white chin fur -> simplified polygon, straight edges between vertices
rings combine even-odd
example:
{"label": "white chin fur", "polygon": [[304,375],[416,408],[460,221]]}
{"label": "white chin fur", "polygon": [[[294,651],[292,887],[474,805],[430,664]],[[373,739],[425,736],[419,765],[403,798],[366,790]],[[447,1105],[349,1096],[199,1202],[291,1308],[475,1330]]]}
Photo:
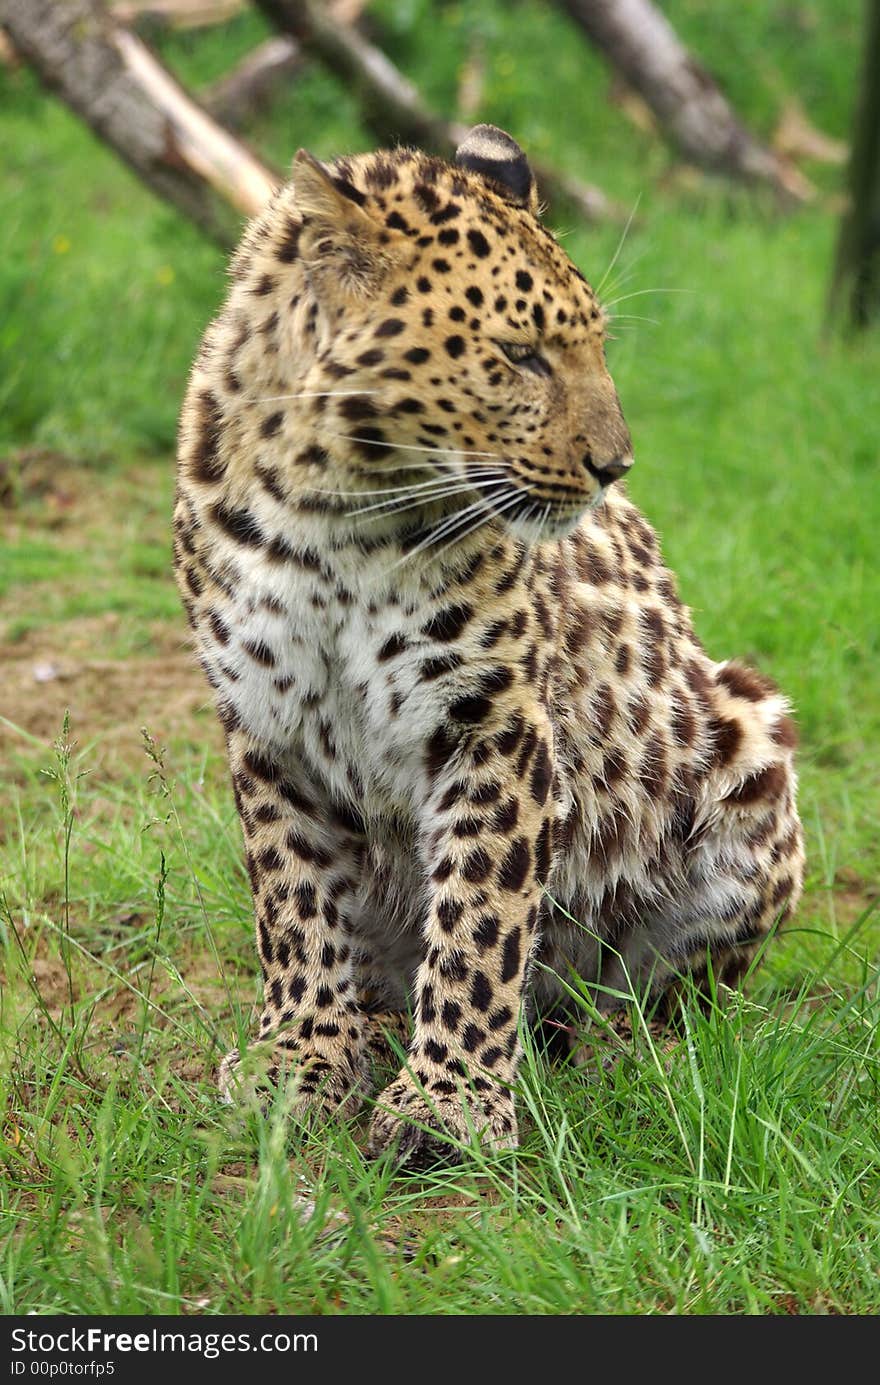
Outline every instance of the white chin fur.
{"label": "white chin fur", "polygon": [[504,521],[510,532],[530,543],[545,542],[563,539],[575,531],[586,513],[600,505],[604,498],[604,490],[600,489],[592,499],[583,505],[582,509],[565,516],[549,516],[543,521],[538,517],[512,517]]}

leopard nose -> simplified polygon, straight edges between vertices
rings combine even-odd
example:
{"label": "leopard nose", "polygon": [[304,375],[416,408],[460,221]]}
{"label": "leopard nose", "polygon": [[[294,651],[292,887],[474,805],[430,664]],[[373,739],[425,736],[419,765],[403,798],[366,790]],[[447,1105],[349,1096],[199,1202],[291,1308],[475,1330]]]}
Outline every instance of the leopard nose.
{"label": "leopard nose", "polygon": [[609,462],[597,465],[591,456],[586,456],[585,465],[590,473],[601,485],[606,486],[621,479],[630,469],[633,464],[633,458],[629,456],[621,456]]}

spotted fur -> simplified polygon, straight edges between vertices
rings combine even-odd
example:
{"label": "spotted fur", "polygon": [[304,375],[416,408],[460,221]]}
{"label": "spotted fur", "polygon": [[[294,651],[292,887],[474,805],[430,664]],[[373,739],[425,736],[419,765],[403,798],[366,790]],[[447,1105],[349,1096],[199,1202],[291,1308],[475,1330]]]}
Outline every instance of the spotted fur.
{"label": "spotted fur", "polygon": [[[475,1129],[495,1148],[516,1144],[514,1097],[521,1006],[544,1013],[563,1001],[573,975],[585,979],[606,1011],[633,991],[657,1000],[688,971],[733,983],[801,892],[802,840],[795,804],[794,731],[785,699],[764,676],[737,662],[715,662],[702,650],[650,526],[617,483],[631,463],[629,436],[603,354],[604,315],[590,287],[539,219],[526,158],[509,137],[482,126],[451,164],[407,149],[342,159],[326,169],[301,152],[291,181],[250,226],[232,265],[232,288],[195,361],[181,419],[174,549],[179,586],[224,727],[251,878],[265,997],[260,1033],[273,1072],[293,1066],[301,1109],[356,1103],[368,1080],[373,1011],[413,1012],[408,1060],[375,1105],[372,1149],[431,1158],[444,1130],[466,1138]],[[223,1065],[225,1089],[233,1090],[241,1067],[236,1053]]]}

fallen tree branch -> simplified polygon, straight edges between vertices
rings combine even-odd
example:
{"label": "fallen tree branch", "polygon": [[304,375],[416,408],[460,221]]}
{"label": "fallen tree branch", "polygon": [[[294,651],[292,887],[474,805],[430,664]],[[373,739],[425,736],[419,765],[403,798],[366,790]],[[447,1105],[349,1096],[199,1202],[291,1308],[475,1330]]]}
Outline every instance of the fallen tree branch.
{"label": "fallen tree branch", "polygon": [[187,29],[213,26],[227,22],[245,8],[246,0],[117,0],[110,7],[113,18],[123,25],[131,27],[140,23],[155,27]]}
{"label": "fallen tree branch", "polygon": [[19,66],[21,60],[12,43],[10,38],[3,29],[0,29],[0,66],[13,70]]}
{"label": "fallen tree branch", "polygon": [[291,36],[277,35],[265,40],[249,53],[227,74],[202,93],[202,102],[216,120],[233,130],[240,129],[247,120],[267,107],[280,87],[292,81],[305,65],[301,47]]}
{"label": "fallen tree branch", "polygon": [[44,82],[111,147],[147,184],[225,246],[237,238],[236,212],[249,217],[260,209],[277,186],[281,178],[224,129],[184,90],[140,39],[117,24],[97,0],[0,0],[0,18],[20,55],[31,64]]}
{"label": "fallen tree branch", "polygon": [[709,73],[688,52],[663,14],[648,0],[557,0],[617,71],[648,105],[666,134],[688,160],[708,169],[745,180],[765,182],[787,197],[805,201],[815,192],[807,179],[787,161],[755,139],[737,116]]}
{"label": "fallen tree branch", "polygon": [[[218,121],[234,129],[240,129],[247,119],[269,105],[276,92],[298,74],[307,61],[299,42],[289,34],[278,34],[266,40],[249,53],[234,69],[215,83],[202,97],[204,103]],[[364,8],[365,0],[326,0],[326,6],[333,20],[342,27],[354,24]],[[167,4],[191,3],[195,0],[163,0]]]}
{"label": "fallen tree branch", "polygon": [[[316,0],[256,0],[257,5],[280,30],[293,36],[304,48],[356,91],[362,101],[364,118],[379,140],[392,145],[402,141],[450,157],[467,133],[467,126],[438,117],[425,104],[416,88],[377,47],[369,42],[356,28],[342,25]],[[594,221],[623,216],[622,209],[615,207],[601,190],[542,163],[531,161],[541,194],[551,202],[563,201],[574,206],[587,221]]]}
{"label": "fallen tree branch", "polygon": [[772,146],[779,155],[792,161],[803,159],[834,165],[846,165],[849,155],[849,148],[845,141],[831,137],[812,123],[801,103],[795,98],[790,98],[784,105],[772,138]]}

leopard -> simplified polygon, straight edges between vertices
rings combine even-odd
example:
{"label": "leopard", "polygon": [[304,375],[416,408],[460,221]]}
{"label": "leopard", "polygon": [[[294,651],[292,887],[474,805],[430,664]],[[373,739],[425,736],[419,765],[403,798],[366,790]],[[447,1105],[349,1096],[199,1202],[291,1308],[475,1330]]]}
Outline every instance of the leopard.
{"label": "leopard", "polygon": [[[746,662],[709,658],[650,524],[626,493],[634,447],[606,359],[608,315],[543,218],[531,164],[513,137],[492,125],[474,126],[449,160],[406,146],[323,161],[300,149],[288,180],[249,224],[231,262],[228,297],[201,340],[180,414],[173,553],[179,591],[224,733],[253,900],[263,999],[258,1036],[220,1064],[220,1091],[233,1101],[261,1054],[265,1081],[290,1093],[290,1119],[349,1118],[369,1102],[368,1155],[426,1166],[476,1142],[487,1152],[517,1148],[516,1080],[529,1024],[547,1018],[569,1033],[572,1008],[587,1003],[601,1019],[637,1002],[657,1015],[689,984],[701,995],[736,991],[799,903],[804,872],[792,706],[773,682]],[[379,1092],[374,1057],[384,1039],[394,1058]]]}

